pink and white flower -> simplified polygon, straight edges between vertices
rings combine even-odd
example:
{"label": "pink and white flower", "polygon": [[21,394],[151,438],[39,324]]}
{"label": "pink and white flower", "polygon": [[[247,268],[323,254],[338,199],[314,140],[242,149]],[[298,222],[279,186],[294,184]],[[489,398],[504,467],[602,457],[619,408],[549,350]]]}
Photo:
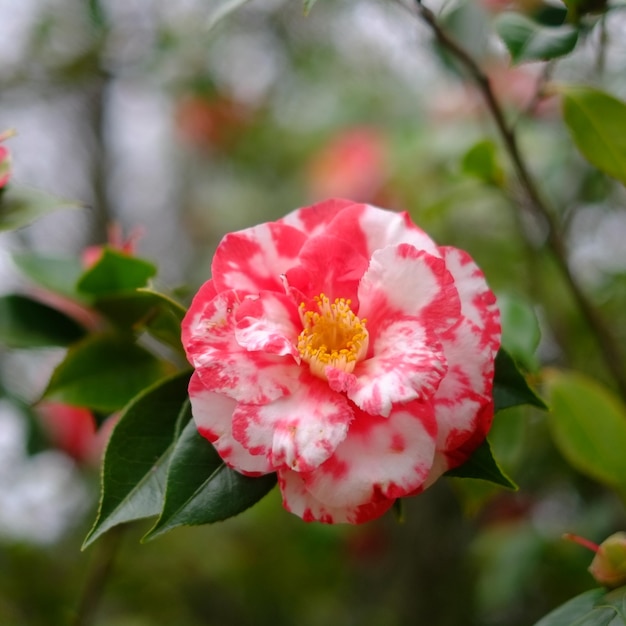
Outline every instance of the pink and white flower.
{"label": "pink and white flower", "polygon": [[418,493],[449,469],[462,464],[487,435],[493,416],[492,389],[495,357],[500,341],[499,311],[483,275],[468,254],[456,248],[438,246],[406,215],[344,200],[329,200],[292,212],[283,219],[226,235],[219,245],[212,263],[212,278],[200,288],[182,324],[182,340],[194,370],[189,389],[194,419],[201,434],[209,440],[229,466],[248,476],[277,472],[285,508],[308,521],[361,523],[382,515],[398,498]]}
{"label": "pink and white flower", "polygon": [[12,162],[10,153],[8,149],[1,145],[3,141],[14,135],[14,131],[10,130],[0,133],[0,189],[6,186],[11,176],[12,168]]}

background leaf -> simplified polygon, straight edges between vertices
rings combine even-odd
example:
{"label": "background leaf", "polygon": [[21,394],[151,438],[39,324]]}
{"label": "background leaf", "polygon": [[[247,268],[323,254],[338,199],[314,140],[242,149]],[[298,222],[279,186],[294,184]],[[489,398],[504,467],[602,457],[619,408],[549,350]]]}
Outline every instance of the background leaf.
{"label": "background leaf", "polygon": [[519,370],[515,362],[511,357],[504,349],[500,349],[496,357],[495,363],[494,389],[493,393],[496,412],[500,410],[514,406],[525,404],[529,404],[543,409],[547,408],[545,404],[529,386],[524,376]]}
{"label": "background leaf", "polygon": [[495,24],[497,32],[504,42],[515,65],[526,61],[549,60],[568,54],[575,48],[578,38],[578,31],[575,27],[568,25],[553,27],[543,26],[520,14],[511,12],[501,13],[496,20]]}
{"label": "background leaf", "polygon": [[77,299],[81,299],[76,290],[76,283],[83,272],[84,268],[78,259],[50,257],[28,253],[19,253],[12,256],[13,261],[24,274],[35,283],[47,290]]}
{"label": "background leaf", "polygon": [[253,478],[242,475],[226,466],[211,444],[198,433],[195,423],[191,421],[187,425],[177,442],[172,457],[168,473],[165,500],[162,514],[153,529],[146,535],[146,539],[151,539],[182,525],[196,525],[212,523],[223,520],[238,514],[250,507],[268,493],[276,483],[276,476],[272,474]]}
{"label": "background leaf", "polygon": [[127,335],[118,335],[107,333],[91,336],[70,348],[65,358],[55,370],[44,394],[45,398],[109,413],[119,410],[144,389],[165,376],[171,371],[169,365],[157,359],[149,352],[133,343]]}
{"label": "background leaf", "polygon": [[494,142],[490,140],[484,140],[477,143],[469,149],[463,157],[462,162],[462,169],[464,173],[477,178],[490,185],[501,186],[504,181],[504,173],[501,164],[499,163],[497,149]]}
{"label": "background leaf", "polygon": [[55,346],[67,346],[81,339],[85,333],[85,329],[75,321],[61,312],[46,305],[21,295],[8,295],[0,297],[0,344],[13,348],[25,348]]}
{"label": "background leaf", "polygon": [[551,409],[549,416],[549,424],[555,443],[568,462],[579,471],[626,494],[626,408],[610,391],[591,379],[579,373],[554,371],[545,376],[549,394]]}
{"label": "background leaf", "polygon": [[207,29],[209,30],[216,26],[219,22],[244,4],[250,0],[212,0],[209,6],[210,6],[207,24]]}
{"label": "background leaf", "polygon": [[105,532],[118,524],[159,514],[162,506],[166,473],[178,422],[190,418],[187,394],[189,372],[185,372],[158,383],[135,398],[122,415],[111,436],[105,453],[101,483],[101,499],[97,518],[85,541],[83,548],[89,545]]}
{"label": "background leaf", "polygon": [[564,121],[578,148],[586,159],[597,168],[626,185],[626,103],[602,91],[590,87],[571,85],[559,85],[558,90],[562,95],[562,105]]}
{"label": "background leaf", "polygon": [[507,294],[498,294],[498,306],[500,310],[502,323],[502,344],[507,353],[518,363],[528,370],[533,371],[538,368],[538,361],[536,355],[536,350],[540,342],[541,334],[537,317],[531,304],[518,297]]}
{"label": "background leaf", "polygon": [[622,626],[626,625],[626,586],[607,593],[606,589],[602,588],[590,590],[570,600],[541,619],[535,626]]}
{"label": "background leaf", "polygon": [[81,208],[80,204],[68,201],[34,189],[9,185],[0,196],[0,231],[19,229],[52,212],[64,209],[74,209]]}

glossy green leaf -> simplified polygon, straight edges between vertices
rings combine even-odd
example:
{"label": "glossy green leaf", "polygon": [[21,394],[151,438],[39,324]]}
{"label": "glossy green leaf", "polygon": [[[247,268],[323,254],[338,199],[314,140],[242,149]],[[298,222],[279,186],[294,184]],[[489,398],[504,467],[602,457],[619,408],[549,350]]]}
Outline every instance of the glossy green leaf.
{"label": "glossy green leaf", "polygon": [[498,305],[501,313],[502,329],[502,345],[510,356],[527,370],[532,371],[537,369],[538,363],[535,353],[540,341],[541,333],[537,317],[531,304],[518,297],[502,293],[498,298]]}
{"label": "glossy green leaf", "polygon": [[81,208],[80,204],[56,197],[31,188],[18,187],[11,185],[6,188],[0,196],[0,231],[19,229],[52,212],[64,209],[76,209]]}
{"label": "glossy green leaf", "polygon": [[568,54],[574,49],[578,40],[578,30],[569,24],[557,27],[546,27],[518,13],[506,12],[497,17],[495,24],[497,32],[504,42],[511,56],[512,62],[516,64],[528,61],[549,60]]}
{"label": "glossy green leaf", "polygon": [[586,159],[595,167],[626,185],[626,103],[602,91],[585,86],[567,85],[559,85],[558,90],[562,95],[563,118],[576,145]]}
{"label": "glossy green leaf", "polygon": [[563,0],[568,10],[568,14],[571,21],[578,22],[582,16],[591,13],[600,13],[605,11],[608,7],[608,0]]}
{"label": "glossy green leaf", "polygon": [[504,172],[498,160],[497,149],[495,144],[490,140],[485,140],[477,143],[465,154],[462,160],[462,169],[464,173],[477,178],[490,185],[501,186],[504,181]]}
{"label": "glossy green leaf", "polygon": [[119,410],[144,389],[168,374],[170,367],[157,359],[149,352],[132,342],[132,337],[107,333],[90,336],[70,348],[65,358],[55,370],[44,394],[45,398],[109,413]]}
{"label": "glossy green leaf", "polygon": [[76,290],[76,283],[85,270],[79,259],[42,256],[29,253],[18,253],[12,256],[13,261],[22,272],[31,280],[38,285],[49,291],[77,299],[80,298]]}
{"label": "glossy green leaf", "polygon": [[580,373],[554,371],[545,376],[549,393],[551,412],[549,416],[549,424],[556,445],[571,465],[581,472],[626,494],[626,407],[607,389],[593,380]]}
{"label": "glossy green leaf", "polygon": [[626,626],[626,586],[607,592],[605,588],[592,589],[570,600],[541,619],[535,626]]}
{"label": "glossy green leaf", "polygon": [[495,362],[494,389],[493,394],[496,412],[500,410],[514,406],[525,404],[533,405],[543,409],[547,408],[545,404],[529,386],[524,376],[519,370],[514,360],[504,349],[500,349],[496,357]]}
{"label": "glossy green leaf", "polygon": [[177,442],[173,452],[167,478],[165,502],[161,516],[145,539],[151,539],[182,525],[198,525],[211,523],[223,520],[238,514],[250,507],[268,493],[276,483],[276,476],[272,474],[253,478],[244,476],[226,466],[210,443],[198,433],[194,422],[189,422]]}
{"label": "glossy green leaf", "polygon": [[101,479],[101,499],[96,520],[85,541],[83,548],[89,545],[105,532],[116,525],[134,520],[158,515],[162,509],[167,468],[176,437],[179,420],[189,419],[189,406],[187,392],[189,372],[185,372],[159,382],[136,397],[127,407],[111,435],[105,454]]}
{"label": "glossy green leaf", "polygon": [[519,487],[502,471],[493,456],[489,442],[486,438],[481,445],[475,450],[469,460],[462,465],[445,473],[445,475],[451,477],[481,479],[515,490]]}
{"label": "glossy green leaf", "polygon": [[156,274],[156,268],[153,264],[141,259],[110,248],[104,247],[101,259],[82,275],[77,284],[77,289],[81,292],[98,297],[127,292],[146,286],[150,278]]}
{"label": "glossy green leaf", "polygon": [[46,305],[21,295],[7,295],[0,297],[0,344],[13,348],[25,348],[55,346],[67,346],[81,339],[85,333],[85,329],[74,320],[57,310]]}
{"label": "glossy green leaf", "polygon": [[182,349],[180,336],[181,332],[180,326],[186,310],[182,305],[165,295],[148,289],[138,289],[132,292],[100,298],[94,302],[94,308],[100,312],[119,328],[134,331],[146,330],[158,339],[178,349]]}

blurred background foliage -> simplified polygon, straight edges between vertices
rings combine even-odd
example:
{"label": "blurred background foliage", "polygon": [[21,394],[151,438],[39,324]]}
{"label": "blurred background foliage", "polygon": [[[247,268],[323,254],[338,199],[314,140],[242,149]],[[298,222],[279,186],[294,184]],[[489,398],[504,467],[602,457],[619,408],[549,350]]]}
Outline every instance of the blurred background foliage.
{"label": "blurred background foliage", "polygon": [[[215,0],[21,0],[0,0],[0,128],[15,127],[19,134],[10,141],[15,180],[85,204],[87,209],[57,213],[0,239],[0,292],[34,290],[10,260],[17,252],[79,258],[87,246],[107,242],[113,222],[135,237],[136,253],[160,265],[157,284],[186,298],[208,277],[214,248],[226,232],[280,217],[292,209],[333,195],[407,211],[438,243],[463,247],[477,260],[500,299],[505,325],[505,345],[538,386],[547,367],[575,370],[614,387],[593,338],[545,247],[546,227],[526,211],[479,94],[448,56],[434,46],[429,31],[398,3],[382,0],[320,0],[306,18],[296,0],[253,0],[216,24]],[[145,524],[114,532],[82,554],[79,550],[97,507],[97,459],[103,442],[94,442],[94,416],[47,418],[29,406],[38,399],[62,350],[1,351],[0,360],[0,624],[53,626],[71,623],[79,602],[93,602],[93,625],[117,626],[280,624],[398,626],[419,623],[441,626],[528,626],[561,602],[595,585],[586,570],[591,556],[560,538],[565,531],[600,540],[626,524],[623,503],[615,493],[573,468],[556,448],[546,413],[527,406],[501,411],[490,436],[496,457],[521,488],[516,494],[473,480],[442,480],[424,494],[405,503],[402,524],[391,515],[362,527],[329,527],[301,522],[283,511],[275,491],[253,509],[232,520],[209,527],[178,530],[149,544],[139,544]],[[569,265],[588,295],[609,322],[619,346],[626,340],[626,220],[624,187],[588,165],[574,147],[561,119],[558,99],[539,97],[545,78],[606,86],[616,97],[626,97],[626,18],[617,10],[590,28],[572,55],[556,62],[526,64],[513,68],[492,24],[499,11],[507,7],[532,16],[555,7],[531,0],[508,2],[468,0],[434,5],[446,27],[484,66],[545,192],[559,212],[557,217],[569,249]],[[95,591],[105,568],[112,567],[101,599]]]}

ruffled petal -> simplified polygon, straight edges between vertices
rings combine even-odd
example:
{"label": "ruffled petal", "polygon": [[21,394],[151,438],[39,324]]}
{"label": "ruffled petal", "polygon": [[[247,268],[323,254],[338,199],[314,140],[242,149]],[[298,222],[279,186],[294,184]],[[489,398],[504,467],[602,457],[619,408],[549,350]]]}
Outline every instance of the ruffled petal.
{"label": "ruffled petal", "polygon": [[407,318],[391,322],[379,329],[374,340],[373,350],[374,356],[358,364],[352,375],[330,368],[326,371],[330,388],[346,392],[349,398],[362,410],[373,415],[388,416],[396,403],[404,403],[416,399],[427,399],[433,395],[447,370],[446,361],[440,344],[435,335],[424,328],[416,318]]}
{"label": "ruffled petal", "polygon": [[329,458],[346,435],[353,412],[344,396],[331,391],[325,383],[305,372],[301,387],[292,395],[262,406],[240,403],[233,415],[233,434],[238,441],[253,454],[266,456],[271,466],[277,469],[286,467],[298,471],[312,471]]}
{"label": "ruffled petal", "polygon": [[325,230],[325,234],[347,240],[366,258],[370,258],[376,250],[404,243],[409,244],[434,256],[439,256],[438,247],[424,231],[412,223],[410,216],[406,212],[396,213],[365,204],[353,204],[342,209],[332,221]]}
{"label": "ruffled petal", "polygon": [[339,212],[347,207],[354,205],[354,201],[338,198],[334,198],[295,210],[288,214],[278,222],[295,228],[305,233],[309,237],[321,234],[329,223],[334,219]]}
{"label": "ruffled petal", "polygon": [[282,495],[284,508],[288,511],[300,517],[306,522],[317,521],[330,524],[337,523],[345,523],[358,524],[367,522],[382,516],[393,504],[396,499],[390,499],[380,496],[377,500],[356,506],[329,506],[320,502],[307,490],[302,477],[298,472],[287,470],[278,471],[278,480]]}
{"label": "ruffled petal", "polygon": [[416,316],[424,327],[438,333],[446,330],[458,322],[461,312],[460,300],[452,274],[447,270],[443,260],[409,244],[400,244],[376,251],[372,256],[369,267],[362,278],[358,292],[360,305],[359,316],[367,318],[370,337],[375,333],[378,326],[399,316]]}
{"label": "ruffled petal", "polygon": [[195,297],[182,325],[188,360],[193,365],[207,390],[225,394],[235,400],[259,404],[270,402],[284,395],[289,395],[298,385],[299,368],[291,355],[283,356],[248,350],[237,343],[235,335],[237,311],[242,301],[242,295],[234,291],[222,292],[207,303],[202,291]]}
{"label": "ruffled petal", "polygon": [[291,355],[299,362],[300,357],[297,348],[297,339],[302,325],[297,309],[292,300],[284,294],[273,292],[261,292],[258,297],[249,296],[243,300],[237,310],[236,317],[237,321],[235,331],[236,341],[241,347],[249,351],[260,351],[277,355]]}
{"label": "ruffled petal", "polygon": [[273,469],[265,457],[251,455],[232,435],[231,426],[233,413],[237,404],[234,400],[222,395],[207,390],[195,371],[190,380],[189,389],[189,395],[193,418],[200,434],[212,443],[222,459],[231,467],[240,472],[250,475],[256,475],[270,473]]}
{"label": "ruffled petal", "polygon": [[282,291],[281,276],[296,264],[299,251],[306,239],[303,232],[284,223],[278,222],[269,222],[241,231],[227,234],[219,244],[212,262],[212,276],[217,292],[233,289],[255,295],[264,290],[273,291]]}
{"label": "ruffled petal", "polygon": [[337,448],[333,456],[314,471],[302,475],[306,488],[318,501],[329,507],[345,507],[350,508],[380,501],[381,498],[393,499],[404,496],[420,487],[428,475],[433,461],[437,426],[431,404],[414,401],[394,409],[388,418],[372,416],[357,410],[347,437]]}

